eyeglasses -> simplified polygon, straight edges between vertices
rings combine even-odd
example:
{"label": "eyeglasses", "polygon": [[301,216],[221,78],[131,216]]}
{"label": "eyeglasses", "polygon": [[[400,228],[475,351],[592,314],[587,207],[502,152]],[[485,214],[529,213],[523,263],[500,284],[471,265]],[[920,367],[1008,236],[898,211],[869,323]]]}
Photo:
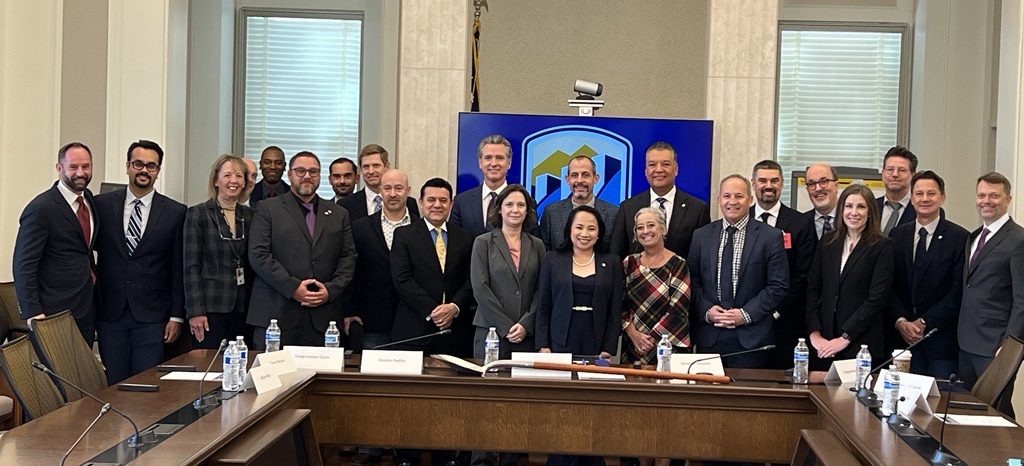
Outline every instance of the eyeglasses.
{"label": "eyeglasses", "polygon": [[135,169],[140,171],[144,169],[150,172],[156,172],[160,170],[160,165],[153,162],[145,163],[139,160],[135,160],[130,163],[131,167]]}
{"label": "eyeglasses", "polygon": [[308,175],[312,177],[317,177],[320,173],[320,169],[316,168],[307,169],[303,168],[292,168],[291,171],[295,174],[300,177],[304,177]]}
{"label": "eyeglasses", "polygon": [[806,181],[806,189],[813,189],[820,188],[824,189],[826,187],[831,183],[837,181],[836,179],[830,179],[826,178],[815,181]]}

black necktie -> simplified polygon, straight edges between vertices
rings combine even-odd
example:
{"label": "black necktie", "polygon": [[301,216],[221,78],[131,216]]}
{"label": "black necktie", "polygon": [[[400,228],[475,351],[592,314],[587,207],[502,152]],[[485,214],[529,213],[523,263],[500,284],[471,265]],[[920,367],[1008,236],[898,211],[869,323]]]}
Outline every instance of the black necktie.
{"label": "black necktie", "polygon": [[[928,232],[923,226],[919,230],[919,237],[915,252],[912,270],[911,271],[911,283],[913,287],[919,279],[924,278],[924,258],[927,251],[927,242]],[[912,287],[911,294],[912,303],[916,306],[916,290]]]}
{"label": "black necktie", "polygon": [[927,251],[927,241],[928,233],[925,227],[921,227],[919,231],[919,236],[918,243],[916,247],[914,259],[915,265],[923,258]]}
{"label": "black necktie", "polygon": [[763,212],[760,217],[760,219],[762,222],[767,224],[769,219],[771,216],[772,215],[768,212]]}
{"label": "black necktie", "polygon": [[734,238],[737,228],[733,226],[726,227],[727,235],[726,241],[722,253],[722,261],[719,279],[720,302],[722,307],[726,309],[732,309],[734,305],[733,276]]}

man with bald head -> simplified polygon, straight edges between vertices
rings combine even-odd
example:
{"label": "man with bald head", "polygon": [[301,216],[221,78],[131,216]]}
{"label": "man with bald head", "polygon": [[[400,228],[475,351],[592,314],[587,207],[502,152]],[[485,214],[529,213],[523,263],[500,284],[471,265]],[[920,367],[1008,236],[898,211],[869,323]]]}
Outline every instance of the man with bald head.
{"label": "man with bald head", "polygon": [[257,182],[257,167],[254,161],[248,157],[242,157],[246,165],[248,172],[247,177],[248,181],[242,197],[242,204],[248,206],[250,205],[250,198]]}
{"label": "man with bald head", "polygon": [[805,185],[810,200],[814,207],[805,213],[814,224],[817,237],[820,239],[824,236],[834,231],[835,227],[838,190],[838,175],[834,168],[827,164],[819,163],[807,167],[805,177]]}

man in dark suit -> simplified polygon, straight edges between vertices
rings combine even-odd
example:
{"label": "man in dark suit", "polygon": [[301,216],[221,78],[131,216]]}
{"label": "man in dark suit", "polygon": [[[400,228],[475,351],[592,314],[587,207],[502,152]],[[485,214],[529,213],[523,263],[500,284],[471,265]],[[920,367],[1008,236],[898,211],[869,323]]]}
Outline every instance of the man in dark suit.
{"label": "man in dark suit", "polygon": [[674,183],[678,172],[678,163],[675,149],[668,142],[656,142],[647,149],[645,157],[645,175],[651,188],[622,202],[616,217],[612,233],[611,252],[621,258],[633,253],[640,252],[640,247],[634,238],[634,217],[640,208],[649,207],[661,209],[665,213],[668,227],[665,243],[666,248],[683,257],[688,257],[692,235],[695,230],[710,223],[710,213],[708,204],[677,188]]}
{"label": "man in dark suit", "polygon": [[341,201],[346,197],[354,193],[360,179],[357,164],[347,157],[339,157],[333,161],[329,166],[329,181],[335,194],[332,200],[340,205]]}
{"label": "man in dark suit", "polygon": [[320,162],[314,153],[304,151],[292,156],[289,165],[289,180],[292,184],[290,193],[258,204],[254,217],[249,242],[249,260],[256,275],[246,322],[255,328],[253,339],[257,349],[264,349],[266,328],[272,318],[277,319],[282,332],[282,345],[322,346],[329,321],[342,322],[342,293],[351,280],[357,258],[347,211],[333,203],[319,198],[316,193],[320,177]]}
{"label": "man in dark suit", "polygon": [[506,175],[511,166],[512,151],[511,144],[504,136],[496,134],[483,138],[478,146],[478,164],[483,176],[483,185],[475,187],[461,193],[455,197],[451,211],[451,223],[469,232],[474,238],[492,229],[486,222],[488,209],[493,206],[496,198],[507,186]]}
{"label": "man in dark suit", "polygon": [[913,222],[916,215],[915,209],[911,202],[911,180],[917,170],[918,160],[915,154],[905,147],[901,146],[894,146],[888,150],[883,159],[883,167],[881,171],[885,188],[885,195],[876,199],[881,218],[882,233],[888,235],[896,226]]}
{"label": "man in dark suit", "polygon": [[1024,337],[1024,229],[1009,216],[1008,210],[1011,200],[1011,184],[1001,173],[992,172],[979,177],[976,187],[976,205],[984,226],[971,233],[965,252],[966,261],[963,293],[957,334],[960,347],[959,362],[960,376],[970,388],[992,361],[1006,336]]}
{"label": "man in dark suit", "polygon": [[835,230],[837,221],[836,214],[838,194],[838,175],[834,168],[827,164],[817,163],[807,167],[805,171],[805,187],[813,207],[803,214],[813,223],[817,238],[821,239]]}
{"label": "man in dark suit", "polygon": [[184,317],[183,255],[182,238],[186,206],[156,192],[154,188],[163,161],[163,150],[157,143],[146,140],[139,140],[131,144],[127,152],[126,170],[129,181],[128,188],[98,195],[95,200],[100,222],[96,246],[98,261],[98,283],[102,299],[97,316],[97,332],[100,350],[107,372],[108,383],[112,385],[157,365],[164,360],[164,344],[173,342],[178,338]]}
{"label": "man in dark suit", "polygon": [[[760,347],[774,342],[773,315],[786,297],[788,291],[789,267],[783,247],[783,231],[750,219],[751,187],[749,181],[740,175],[730,175],[720,183],[719,204],[724,220],[706,225],[695,231],[687,261],[695,304],[690,315],[694,341],[699,351],[724,354]],[[768,355],[765,351],[722,359],[725,367],[767,368]]]}
{"label": "man in dark suit", "polygon": [[92,154],[87,146],[77,141],[64,145],[58,152],[56,167],[60,178],[51,188],[35,197],[22,211],[13,256],[13,276],[22,319],[32,319],[71,310],[83,338],[91,347],[95,334],[95,306],[94,301],[95,267],[92,249],[97,230],[97,216],[92,194],[87,188],[92,176]]}
{"label": "man in dark suit", "polygon": [[[347,196],[337,203],[346,209],[352,222],[359,220],[382,210],[383,200],[381,189],[381,179],[384,173],[390,169],[389,154],[383,147],[375,144],[369,144],[361,149],[358,159],[362,172],[362,176],[364,183],[364,189]],[[414,214],[419,215],[415,199],[408,196],[405,201],[407,207]]]}
{"label": "man in dark suit", "polygon": [[770,366],[779,369],[791,368],[793,364],[793,350],[799,338],[807,335],[805,324],[805,303],[807,274],[810,267],[817,244],[817,237],[810,218],[781,203],[780,196],[784,188],[783,173],[781,166],[773,160],[764,160],[754,165],[752,177],[753,190],[757,201],[750,213],[752,219],[760,221],[783,231],[783,246],[788,260],[789,270],[789,290],[775,317],[774,331],[776,348],[770,355]]}
{"label": "man in dark suit", "polygon": [[[546,207],[541,218],[540,229],[540,236],[548,251],[560,250],[567,239],[564,237],[565,224],[572,210],[577,206],[588,205],[597,209],[605,225],[613,225],[618,208],[612,204],[597,198],[594,193],[594,186],[599,182],[600,176],[597,171],[595,162],[589,156],[581,155],[573,158],[569,161],[565,180],[571,188],[572,192],[570,197],[553,203]],[[610,244],[610,234],[605,240],[605,247]]]}
{"label": "man in dark suit", "polygon": [[911,183],[911,202],[916,212],[916,220],[893,229],[889,236],[893,239],[894,267],[894,298],[891,302],[889,322],[893,322],[901,344],[895,348],[903,348],[920,340],[927,332],[936,328],[940,331],[913,349],[911,372],[944,379],[957,372],[958,350],[955,330],[960,308],[965,247],[969,233],[963,228],[941,217],[940,210],[945,201],[944,180],[931,170],[915,173]]}
{"label": "man in dark suit", "polygon": [[260,182],[256,183],[251,192],[249,201],[251,206],[255,208],[257,203],[263,200],[279,196],[289,192],[289,186],[281,180],[285,169],[285,156],[283,150],[276,146],[268,146],[262,151],[260,161],[260,168],[263,178]]}

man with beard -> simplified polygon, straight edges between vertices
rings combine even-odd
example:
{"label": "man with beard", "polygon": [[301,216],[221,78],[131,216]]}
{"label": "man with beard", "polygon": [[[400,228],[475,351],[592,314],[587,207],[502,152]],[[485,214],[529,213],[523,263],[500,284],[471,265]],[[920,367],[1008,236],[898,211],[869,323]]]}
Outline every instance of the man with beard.
{"label": "man with beard", "polygon": [[806,335],[805,326],[805,298],[807,274],[817,246],[817,236],[809,218],[780,202],[780,195],[784,187],[782,167],[773,160],[763,160],[753,166],[752,181],[756,202],[750,213],[752,220],[758,220],[783,231],[783,246],[786,253],[789,266],[789,290],[784,300],[775,313],[776,321],[774,327],[776,349],[769,357],[770,368],[785,369],[793,366],[793,350],[799,337]]}
{"label": "man with beard", "polygon": [[260,161],[260,168],[263,178],[260,182],[255,184],[250,196],[250,203],[253,208],[257,203],[265,199],[273,198],[289,192],[289,186],[281,180],[285,169],[285,156],[283,150],[276,146],[268,146],[262,151]]}
{"label": "man with beard", "polygon": [[59,179],[51,188],[35,197],[22,211],[13,256],[13,276],[22,319],[32,319],[70,310],[86,343],[91,347],[95,334],[94,284],[96,280],[92,249],[97,229],[96,210],[91,191],[87,189],[92,173],[92,153],[84,143],[70,142],[59,149],[56,163]]}
{"label": "man with beard", "polygon": [[359,175],[357,166],[352,160],[345,157],[341,157],[334,160],[329,167],[330,172],[329,177],[329,181],[332,186],[335,195],[333,202],[340,204],[343,198],[353,193],[359,181]]}
{"label": "man with beard", "polygon": [[814,223],[817,238],[821,239],[835,230],[836,210],[838,199],[838,174],[829,164],[819,163],[807,167],[805,173],[805,186],[814,208],[803,214]]}
{"label": "man with beard", "polygon": [[314,153],[305,151],[294,154],[289,164],[290,193],[259,203],[256,207],[249,242],[249,260],[256,275],[246,322],[254,327],[253,344],[258,349],[265,349],[265,333],[271,319],[277,319],[281,330],[281,345],[322,346],[329,321],[342,322],[342,293],[352,278],[356,260],[356,254],[348,212],[331,202],[319,198],[316,194],[320,178],[320,161]]}
{"label": "man with beard", "polygon": [[913,222],[916,216],[915,208],[911,203],[911,181],[916,171],[918,164],[918,159],[915,154],[905,147],[901,146],[894,146],[888,150],[884,157],[882,173],[886,193],[876,199],[881,217],[882,233],[888,236],[895,226]]}
{"label": "man with beard", "polygon": [[[354,193],[343,198],[338,204],[346,209],[352,222],[367,217],[380,211],[383,207],[383,201],[381,193],[381,180],[384,173],[390,169],[389,154],[382,146],[375,144],[368,144],[362,148],[358,156],[358,160],[362,173],[362,178],[365,186],[363,190]],[[418,210],[416,200],[408,196],[405,202],[408,209],[418,216]]]}
{"label": "man with beard", "polygon": [[248,157],[242,157],[243,160],[248,170],[248,181],[244,192],[240,199],[242,204],[246,206],[250,206],[250,199],[253,191],[257,183],[257,168],[255,162]]}
{"label": "man with beard", "polygon": [[164,344],[173,342],[178,338],[184,317],[183,256],[182,238],[186,206],[155,192],[155,183],[162,166],[164,152],[157,143],[146,140],[140,140],[131,144],[127,152],[126,172],[129,179],[127,188],[99,195],[95,198],[100,225],[96,242],[98,283],[102,300],[98,310],[96,326],[101,355],[107,371],[108,383],[112,385],[158,364],[164,360]]}
{"label": "man with beard", "polygon": [[[614,205],[597,198],[594,193],[594,186],[601,180],[594,162],[589,156],[581,155],[573,158],[569,161],[565,180],[572,190],[569,198],[552,203],[545,208],[540,223],[540,235],[548,251],[559,250],[567,239],[564,237],[565,225],[571,211],[578,206],[587,205],[596,208],[600,214],[603,222],[607,225],[613,225],[618,208]],[[605,242],[606,247],[610,242],[610,235],[606,235]]]}

